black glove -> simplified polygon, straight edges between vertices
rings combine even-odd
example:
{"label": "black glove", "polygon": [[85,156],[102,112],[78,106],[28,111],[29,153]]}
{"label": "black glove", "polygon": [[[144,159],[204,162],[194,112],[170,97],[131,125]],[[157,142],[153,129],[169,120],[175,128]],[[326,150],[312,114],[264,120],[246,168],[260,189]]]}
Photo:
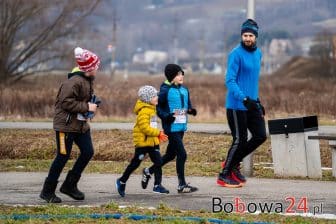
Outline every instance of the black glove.
{"label": "black glove", "polygon": [[188,109],[187,113],[191,115],[196,116],[197,114],[197,110],[193,108],[189,109]]}
{"label": "black glove", "polygon": [[175,120],[174,114],[170,114],[166,119],[167,122],[169,123],[173,123]]}
{"label": "black glove", "polygon": [[257,101],[252,100],[248,97],[246,97],[243,102],[244,106],[248,109],[248,111],[258,110],[259,108],[258,103],[257,105]]}
{"label": "black glove", "polygon": [[262,115],[265,116],[265,109],[263,105],[261,103],[259,99],[257,99],[257,102],[261,111]]}

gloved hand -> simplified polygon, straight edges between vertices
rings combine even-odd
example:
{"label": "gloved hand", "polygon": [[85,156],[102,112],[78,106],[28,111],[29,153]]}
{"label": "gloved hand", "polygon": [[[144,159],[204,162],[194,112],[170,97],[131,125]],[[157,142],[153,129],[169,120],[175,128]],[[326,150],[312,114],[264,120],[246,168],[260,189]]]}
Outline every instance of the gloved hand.
{"label": "gloved hand", "polygon": [[[90,100],[90,103],[98,105],[97,106],[98,108],[101,103],[102,102],[101,99],[94,94],[93,94]],[[87,119],[93,119],[93,118],[95,114],[95,112],[91,111],[89,111],[85,113],[84,116]]]}
{"label": "gloved hand", "polygon": [[257,99],[257,102],[261,111],[262,115],[265,116],[265,109],[263,105],[261,103],[259,99]]}
{"label": "gloved hand", "polygon": [[160,133],[158,137],[159,137],[159,139],[160,143],[168,141],[168,136],[162,131],[160,131]]}
{"label": "gloved hand", "polygon": [[265,109],[263,105],[261,103],[260,105],[263,117],[264,115],[265,117]]}
{"label": "gloved hand", "polygon": [[191,115],[196,116],[197,114],[197,110],[193,108],[189,109],[188,109],[187,113]]}
{"label": "gloved hand", "polygon": [[258,110],[259,108],[257,104],[257,101],[252,100],[248,97],[246,97],[243,102],[244,106],[246,107],[248,111]]}
{"label": "gloved hand", "polygon": [[167,122],[169,123],[173,123],[174,122],[176,118],[175,119],[174,114],[170,114],[166,119]]}

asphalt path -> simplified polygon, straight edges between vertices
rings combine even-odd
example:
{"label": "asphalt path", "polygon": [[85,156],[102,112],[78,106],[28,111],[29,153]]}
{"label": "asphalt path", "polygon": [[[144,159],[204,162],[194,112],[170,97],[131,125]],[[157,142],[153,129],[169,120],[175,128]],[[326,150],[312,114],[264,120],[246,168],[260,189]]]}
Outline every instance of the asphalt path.
{"label": "asphalt path", "polygon": [[[260,210],[259,203],[263,204],[268,203],[269,208],[273,202],[273,213],[276,203],[278,207],[282,204],[284,212],[287,210],[291,200],[295,200],[292,210],[298,212],[303,212],[297,209],[299,202],[302,198],[307,198],[307,204],[308,212],[312,213],[319,209],[319,213],[336,215],[336,182],[328,181],[297,180],[277,179],[249,178],[247,183],[243,188],[232,189],[220,187],[216,185],[216,177],[186,177],[187,181],[193,185],[198,187],[199,191],[189,194],[178,194],[176,189],[177,185],[177,177],[163,177],[163,185],[170,190],[170,194],[163,195],[152,193],[153,179],[149,181],[148,189],[144,190],[140,186],[141,175],[133,175],[127,183],[125,199],[120,197],[115,188],[115,181],[119,175],[113,174],[83,174],[79,187],[86,195],[85,201],[75,201],[57,190],[57,195],[62,198],[63,204],[72,205],[98,206],[112,202],[112,201],[124,206],[135,205],[146,207],[156,207],[162,202],[174,208],[185,210],[197,210],[201,209],[209,211],[214,211],[229,212],[231,209],[231,203],[235,207],[235,200],[238,200],[254,211],[254,202]],[[39,195],[42,185],[47,173],[27,172],[2,172],[0,175],[0,204],[15,205],[41,205],[46,204],[43,200],[39,199]],[[60,184],[65,179],[64,173],[60,178]],[[218,204],[221,199],[222,210],[219,205],[212,206]],[[215,200],[213,204],[213,198],[221,198]],[[289,197],[293,199],[285,199]]]}

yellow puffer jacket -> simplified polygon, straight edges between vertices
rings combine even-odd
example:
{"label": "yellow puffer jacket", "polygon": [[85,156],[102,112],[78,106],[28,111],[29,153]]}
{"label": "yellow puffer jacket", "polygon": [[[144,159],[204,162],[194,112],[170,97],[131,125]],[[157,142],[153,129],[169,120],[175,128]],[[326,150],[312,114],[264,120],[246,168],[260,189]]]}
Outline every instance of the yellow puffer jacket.
{"label": "yellow puffer jacket", "polygon": [[148,147],[148,146],[152,147],[156,145],[159,145],[159,139],[158,137],[160,133],[160,131],[157,126],[157,122],[156,107],[153,105],[145,103],[139,100],[138,100],[135,105],[134,112],[137,116],[135,125],[133,131],[133,140],[135,147]]}

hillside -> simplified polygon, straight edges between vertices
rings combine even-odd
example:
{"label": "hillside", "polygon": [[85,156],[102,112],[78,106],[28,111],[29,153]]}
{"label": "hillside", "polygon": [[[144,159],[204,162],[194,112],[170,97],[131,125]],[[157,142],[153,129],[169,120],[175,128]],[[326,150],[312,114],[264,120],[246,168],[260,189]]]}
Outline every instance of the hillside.
{"label": "hillside", "polygon": [[[146,0],[142,1],[124,0],[103,0],[90,18],[91,24],[88,28],[93,30],[94,34],[88,37],[90,42],[97,52],[106,59],[109,55],[105,47],[111,42],[112,34],[112,29],[114,13],[116,13],[117,23],[117,61],[130,61],[136,49],[149,50],[161,50],[168,51],[172,50],[174,35],[178,40],[178,47],[188,50],[190,54],[197,57],[200,53],[200,41],[204,40],[206,53],[217,53],[230,49],[236,44],[236,40],[230,41],[233,35],[239,35],[240,24],[246,17],[246,0]],[[275,32],[284,33],[291,38],[313,36],[324,28],[316,24],[336,17],[336,1],[332,0],[257,0],[256,5],[256,19],[260,25],[261,38]],[[82,39],[83,45],[87,44],[88,40]]]}
{"label": "hillside", "polygon": [[[290,78],[321,78],[325,77],[330,78],[330,75],[326,74],[325,75],[326,67],[326,66],[322,64],[321,63],[318,59],[312,58],[298,57],[294,57],[289,61],[281,67],[274,73],[273,72],[273,76],[278,76]],[[333,77],[336,77],[336,74],[334,74]]]}

